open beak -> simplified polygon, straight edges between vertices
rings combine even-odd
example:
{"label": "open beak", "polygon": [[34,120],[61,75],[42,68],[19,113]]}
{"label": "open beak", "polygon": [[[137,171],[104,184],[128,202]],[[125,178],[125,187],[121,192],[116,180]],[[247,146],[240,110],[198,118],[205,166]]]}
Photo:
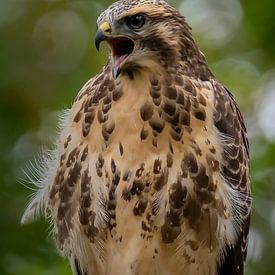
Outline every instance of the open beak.
{"label": "open beak", "polygon": [[106,40],[111,50],[111,54],[112,70],[113,76],[115,79],[120,75],[121,71],[121,69],[127,58],[131,55],[134,50],[135,46],[135,42],[130,38],[126,36],[120,35],[113,35],[112,33],[110,23],[106,22],[99,27],[95,37],[95,45],[97,49],[98,50],[99,50],[101,42]]}

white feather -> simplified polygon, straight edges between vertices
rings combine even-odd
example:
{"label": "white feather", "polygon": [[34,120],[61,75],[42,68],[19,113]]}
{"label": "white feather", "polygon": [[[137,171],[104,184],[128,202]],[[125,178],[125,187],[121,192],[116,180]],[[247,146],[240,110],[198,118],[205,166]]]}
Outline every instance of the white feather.
{"label": "white feather", "polygon": [[[55,143],[52,149],[43,149],[42,151],[34,161],[29,164],[24,171],[24,173],[26,176],[26,180],[24,180],[24,184],[27,183],[32,186],[34,186],[30,188],[35,191],[32,195],[29,203],[22,217],[21,222],[22,224],[26,224],[34,219],[42,213],[45,213],[48,201],[48,190],[49,186],[52,182],[58,166],[59,146],[59,138],[58,138]],[[58,137],[60,136],[64,128],[66,128],[68,124],[69,110],[64,110],[59,117],[59,123],[58,125],[59,133]]]}

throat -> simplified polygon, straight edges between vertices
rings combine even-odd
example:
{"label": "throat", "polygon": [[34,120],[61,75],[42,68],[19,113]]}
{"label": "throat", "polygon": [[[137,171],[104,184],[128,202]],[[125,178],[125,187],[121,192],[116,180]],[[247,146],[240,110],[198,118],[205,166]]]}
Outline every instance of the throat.
{"label": "throat", "polygon": [[130,80],[134,80],[135,77],[134,72],[133,70],[128,70],[126,71]]}
{"label": "throat", "polygon": [[145,58],[144,57],[134,61],[131,60],[127,60],[121,67],[121,76],[126,76],[128,79],[133,80],[137,80],[144,81],[144,79],[153,78],[157,75],[162,76],[160,75],[164,75],[168,72],[165,71],[166,68],[162,67],[156,59],[151,57]]}
{"label": "throat", "polygon": [[130,65],[126,66],[121,70],[121,74],[126,76],[129,80],[133,81],[135,80],[142,75],[142,72],[143,68],[139,66],[135,65]]}

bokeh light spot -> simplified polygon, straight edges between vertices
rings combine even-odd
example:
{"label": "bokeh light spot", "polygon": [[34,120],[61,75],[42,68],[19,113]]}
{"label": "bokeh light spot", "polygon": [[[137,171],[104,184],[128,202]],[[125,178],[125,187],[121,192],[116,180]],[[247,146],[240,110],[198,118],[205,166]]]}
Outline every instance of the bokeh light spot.
{"label": "bokeh light spot", "polygon": [[38,64],[44,69],[51,72],[67,72],[75,68],[79,64],[85,53],[88,43],[88,29],[87,27],[81,18],[77,13],[70,11],[53,11],[42,16],[37,22],[34,29],[32,38],[35,50],[38,56]]}
{"label": "bokeh light spot", "polygon": [[213,46],[218,46],[226,44],[231,39],[233,35],[237,30],[242,20],[243,14],[242,8],[238,0],[223,1],[217,0],[184,0],[180,8],[181,13],[185,15],[187,19],[187,22],[191,25],[194,30],[194,33],[198,35],[206,44]]}

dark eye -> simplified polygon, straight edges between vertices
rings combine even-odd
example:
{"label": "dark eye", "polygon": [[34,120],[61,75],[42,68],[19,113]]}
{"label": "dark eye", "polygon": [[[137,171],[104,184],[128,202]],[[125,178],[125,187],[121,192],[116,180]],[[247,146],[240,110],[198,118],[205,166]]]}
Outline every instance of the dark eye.
{"label": "dark eye", "polygon": [[133,30],[137,30],[144,26],[145,22],[145,16],[141,14],[138,14],[127,18],[127,23],[131,29],[132,28]]}

